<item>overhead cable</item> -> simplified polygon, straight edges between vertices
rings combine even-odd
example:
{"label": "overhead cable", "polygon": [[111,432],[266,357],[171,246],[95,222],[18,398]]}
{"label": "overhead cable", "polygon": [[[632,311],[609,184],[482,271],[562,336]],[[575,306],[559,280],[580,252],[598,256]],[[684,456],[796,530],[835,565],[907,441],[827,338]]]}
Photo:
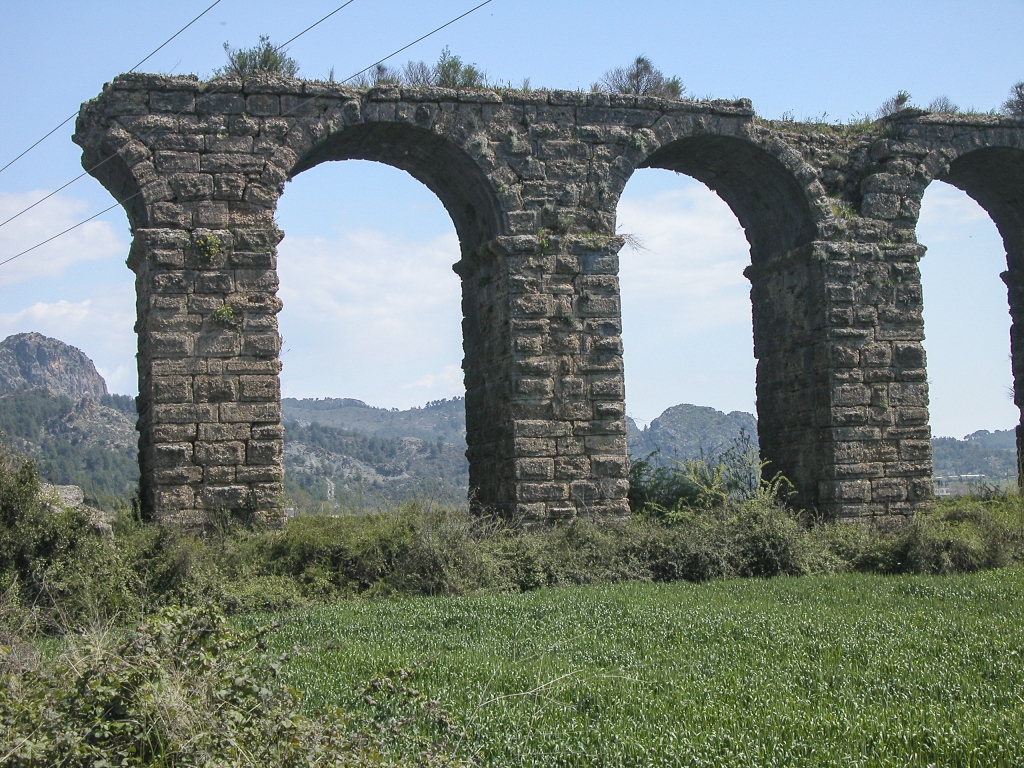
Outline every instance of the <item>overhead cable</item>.
{"label": "overhead cable", "polygon": [[[355,78],[460,20],[494,1],[486,0],[485,1],[436,28],[360,71],[340,82],[344,83]],[[105,209],[53,236],[0,262],[2,266],[68,233],[103,214],[141,194],[139,191],[117,202]],[[2,226],[68,186],[114,157],[116,153],[109,156],[33,205],[16,214],[0,224]],[[279,50],[307,32],[354,1],[350,0],[341,6],[274,50]],[[282,115],[288,114],[293,110],[289,110]]]}
{"label": "overhead cable", "polygon": [[[108,156],[72,179],[68,182],[21,210],[2,222],[0,222],[0,227],[2,227],[45,201],[92,172],[120,154],[121,148],[118,151]],[[280,51],[284,46],[300,37],[356,0],[348,0],[346,2],[313,24],[308,27],[285,43],[274,48],[275,52]],[[172,37],[161,46],[161,48],[185,29],[223,0],[215,0],[215,2]],[[63,123],[52,131],[46,136],[50,135],[76,116],[79,113],[76,112],[65,120]],[[131,70],[132,72],[154,54],[151,53]],[[179,117],[186,110],[181,110],[173,114],[173,117]],[[212,94],[218,92],[215,87],[208,93]],[[147,137],[152,137],[156,131],[152,131]],[[31,148],[22,153],[24,156]],[[34,147],[44,139],[41,139]],[[158,47],[153,53],[159,50]],[[9,165],[15,161],[11,161]]]}
{"label": "overhead cable", "polygon": [[[134,66],[129,72],[133,72],[145,62],[190,27],[223,0],[216,0],[212,4],[175,33]],[[54,128],[10,161],[0,168],[0,174],[28,153],[77,116],[78,110],[66,118]]]}

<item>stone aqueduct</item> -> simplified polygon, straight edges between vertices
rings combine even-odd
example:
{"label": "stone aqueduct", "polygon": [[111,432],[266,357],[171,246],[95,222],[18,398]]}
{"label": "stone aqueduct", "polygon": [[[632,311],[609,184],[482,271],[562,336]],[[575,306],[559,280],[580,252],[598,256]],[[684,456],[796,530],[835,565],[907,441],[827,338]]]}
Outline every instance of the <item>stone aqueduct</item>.
{"label": "stone aqueduct", "polygon": [[847,129],[759,120],[747,101],[677,102],[645,97],[573,92],[497,92],[387,87],[361,91],[327,83],[274,78],[206,83],[188,77],[124,75],[82,107],[74,139],[83,149],[83,163],[126,208],[134,237],[128,263],[137,276],[140,396],[140,456],[144,507],[157,518],[189,522],[214,506],[278,515],[283,478],[276,247],[283,236],[273,219],[286,179],[327,160],[375,160],[407,171],[441,198],[459,233],[463,295],[467,438],[473,501],[479,507],[532,520],[627,513],[627,459],[615,212],[620,193],[635,169],[649,166],[681,172],[704,182],[731,206],[749,239],[760,446],[764,458],[796,484],[799,503],[838,518],[908,513],[931,499],[931,453],[919,262],[925,251],[914,235],[921,197],[931,180],[940,179],[965,190],[989,212],[1005,242],[1016,404],[1024,404],[1024,118],[936,115],[908,109],[871,128]]}

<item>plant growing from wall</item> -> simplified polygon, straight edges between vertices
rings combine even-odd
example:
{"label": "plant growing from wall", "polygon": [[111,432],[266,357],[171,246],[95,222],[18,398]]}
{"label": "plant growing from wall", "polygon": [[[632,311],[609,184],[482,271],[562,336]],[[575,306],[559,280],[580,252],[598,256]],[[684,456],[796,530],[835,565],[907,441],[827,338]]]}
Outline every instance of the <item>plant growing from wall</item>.
{"label": "plant growing from wall", "polygon": [[243,79],[258,74],[274,74],[286,77],[296,77],[300,67],[295,59],[287,55],[287,52],[272,44],[268,36],[261,34],[258,44],[252,47],[240,49],[231,48],[228,42],[223,43],[223,47],[228,60],[227,64],[214,70],[213,77],[227,77]]}
{"label": "plant growing from wall", "polygon": [[195,245],[197,251],[202,262],[206,264],[211,264],[222,249],[222,242],[218,236],[214,234],[205,234],[196,238]]}
{"label": "plant growing from wall", "polygon": [[894,95],[886,100],[880,105],[875,114],[877,119],[882,119],[897,113],[910,105],[911,93],[901,90]]}
{"label": "plant growing from wall", "polygon": [[1017,116],[1024,116],[1024,80],[1015,83],[1011,90],[1010,95],[1006,102],[1002,105],[1002,110],[1005,114]]}
{"label": "plant growing from wall", "polygon": [[225,326],[232,326],[235,320],[235,316],[233,308],[229,305],[225,304],[213,310],[212,315],[213,320],[219,324]]}
{"label": "plant growing from wall", "polygon": [[598,82],[591,87],[594,92],[606,91],[616,93],[654,96],[671,99],[681,99],[686,90],[679,77],[666,77],[662,71],[656,68],[646,56],[641,55],[636,58],[632,64],[626,67],[620,67],[607,71]]}

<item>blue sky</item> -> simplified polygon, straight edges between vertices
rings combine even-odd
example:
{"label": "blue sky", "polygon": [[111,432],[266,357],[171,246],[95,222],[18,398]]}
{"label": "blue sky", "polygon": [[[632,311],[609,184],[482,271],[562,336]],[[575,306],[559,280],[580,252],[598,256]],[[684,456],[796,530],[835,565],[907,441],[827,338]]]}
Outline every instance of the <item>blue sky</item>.
{"label": "blue sky", "polygon": [[[586,88],[606,70],[643,53],[697,96],[748,97],[763,116],[848,118],[869,112],[901,88],[923,104],[942,94],[964,107],[994,108],[1024,74],[1024,2],[877,2],[650,2],[496,0],[397,58],[433,61],[443,47],[486,70],[493,79],[562,88]],[[375,405],[404,407],[461,393],[459,283],[449,266],[459,257],[453,226],[436,198],[404,173],[368,162],[320,166],[289,183],[280,205],[284,354],[283,388],[288,396],[356,396]],[[747,282],[740,273],[748,259],[746,242],[732,213],[712,192],[686,177],[650,170],[636,173],[618,209],[620,228],[639,235],[647,250],[623,252],[622,276],[628,412],[645,422],[677,402],[691,402],[727,410],[753,410],[754,372]],[[1010,428],[1018,418],[1009,396],[1008,329],[1002,244],[986,214],[957,190],[935,183],[926,195],[918,237],[930,248],[923,265],[934,434],[962,436],[971,430]],[[1,165],[40,137],[213,1],[68,3],[41,1],[7,7],[0,33]],[[125,216],[116,210],[68,236],[0,269],[0,335],[35,329],[77,345],[96,360],[113,391],[135,392],[133,277],[124,265],[129,238]],[[476,4],[473,0],[359,0],[289,46],[305,77],[346,77]],[[206,74],[224,62],[221,44],[252,45],[261,33],[282,42],[339,5],[340,0],[277,3],[226,0],[143,66],[143,71]],[[11,214],[82,172],[70,124],[0,176],[0,214]],[[0,231],[0,260],[112,203],[98,183],[86,177]]]}

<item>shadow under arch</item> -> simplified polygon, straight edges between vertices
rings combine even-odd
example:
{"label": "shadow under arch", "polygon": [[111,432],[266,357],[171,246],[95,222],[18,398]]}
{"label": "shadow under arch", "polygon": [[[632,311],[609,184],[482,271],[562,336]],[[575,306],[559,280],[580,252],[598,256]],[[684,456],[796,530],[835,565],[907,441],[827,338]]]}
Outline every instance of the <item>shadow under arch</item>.
{"label": "shadow under arch", "polygon": [[466,151],[451,141],[431,131],[404,123],[379,122],[359,124],[331,134],[301,156],[289,174],[290,178],[326,161],[355,159],[379,162],[405,171],[422,183],[440,199],[454,223],[464,254],[474,251],[481,245],[503,233],[504,227],[501,205],[485,172]]}
{"label": "shadow under arch", "polygon": [[501,267],[493,257],[488,244],[506,232],[503,208],[485,171],[460,145],[426,129],[403,123],[378,122],[353,126],[331,134],[301,156],[289,173],[289,179],[326,161],[359,160],[378,162],[407,172],[437,195],[452,220],[459,239],[462,258],[453,268],[462,280],[462,341],[464,353],[462,364],[466,393],[466,432],[470,503],[477,508],[498,507],[507,501],[509,477],[502,476],[503,484],[494,480],[502,472],[507,473],[502,462],[510,443],[510,375],[507,369],[513,356],[512,336],[507,330],[508,314],[502,303],[503,291],[495,288],[504,279]]}
{"label": "shadow under arch", "polygon": [[[1011,319],[1010,338],[1011,360],[1014,389],[1014,403],[1020,411],[1024,411],[1024,150],[1011,147],[990,146],[974,149],[963,153],[949,163],[948,170],[934,177],[960,189],[973,199],[989,214],[1002,238],[1006,254],[1007,270],[1000,275],[1007,287]],[[1018,484],[1022,479],[1021,463],[1024,452],[1024,413],[1017,425]]]}
{"label": "shadow under arch", "polygon": [[756,265],[767,259],[785,254],[816,239],[817,227],[804,191],[793,172],[769,152],[749,140],[730,136],[701,135],[678,139],[653,152],[640,167],[660,168],[688,175],[700,181],[716,192],[730,207],[742,225],[751,248],[752,263]]}
{"label": "shadow under arch", "polygon": [[797,493],[796,503],[807,509],[817,505],[820,467],[826,461],[819,438],[818,415],[829,404],[817,402],[824,390],[814,356],[815,327],[820,323],[813,310],[817,303],[810,297],[817,279],[810,265],[812,246],[819,233],[813,205],[795,170],[751,139],[736,136],[705,134],[678,138],[654,151],[639,167],[671,170],[698,179],[720,196],[736,216],[750,245],[751,265],[743,272],[751,282],[753,341],[756,370],[756,404],[760,451],[767,477],[780,472],[794,483]]}

